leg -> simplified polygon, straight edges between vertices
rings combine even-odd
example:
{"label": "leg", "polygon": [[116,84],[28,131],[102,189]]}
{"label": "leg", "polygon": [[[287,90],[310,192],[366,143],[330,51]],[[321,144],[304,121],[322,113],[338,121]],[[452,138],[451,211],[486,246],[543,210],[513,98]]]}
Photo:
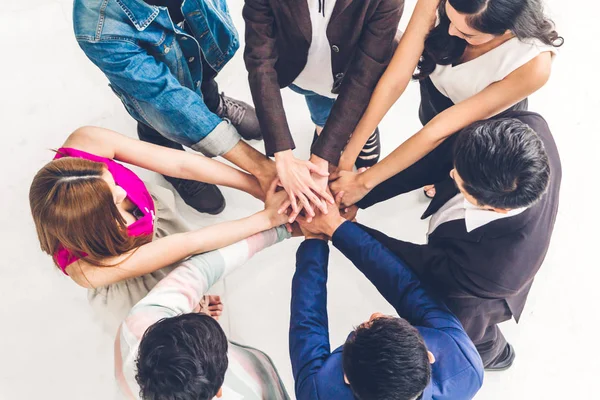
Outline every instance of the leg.
{"label": "leg", "polygon": [[452,158],[452,148],[456,137],[453,135],[445,141],[423,158],[408,168],[378,185],[359,202],[356,204],[361,208],[367,208],[377,203],[387,200],[400,194],[408,192],[428,184],[440,182],[446,178],[453,167]]}
{"label": "leg", "polygon": [[201,88],[204,101],[208,109],[220,117],[228,119],[235,127],[243,138],[247,140],[258,140],[262,138],[259,123],[254,108],[245,102],[225,96],[224,93],[219,94],[219,90],[217,82],[215,81],[216,73],[202,56],[203,76]]}
{"label": "leg", "polygon": [[456,303],[451,300],[447,302],[448,307],[458,316],[465,330],[475,345],[482,359],[484,367],[488,370],[504,370],[511,366],[515,357],[515,353],[512,347],[506,340],[497,324],[510,319],[513,315],[504,300],[499,299],[497,300],[489,300],[484,303],[478,302],[474,305],[478,304],[478,315],[460,315],[465,314],[464,310],[469,308],[469,304],[464,302]]}
{"label": "leg", "polygon": [[482,359],[485,369],[491,371],[500,371],[508,369],[512,364],[515,357],[515,353],[513,348],[506,340],[501,331],[497,325],[488,327],[484,336],[485,340],[484,342],[476,344],[476,347]]}
{"label": "leg", "polygon": [[170,140],[163,136],[158,132],[152,128],[138,121],[137,132],[140,140],[161,146],[179,150],[183,150],[183,146],[180,144]]}

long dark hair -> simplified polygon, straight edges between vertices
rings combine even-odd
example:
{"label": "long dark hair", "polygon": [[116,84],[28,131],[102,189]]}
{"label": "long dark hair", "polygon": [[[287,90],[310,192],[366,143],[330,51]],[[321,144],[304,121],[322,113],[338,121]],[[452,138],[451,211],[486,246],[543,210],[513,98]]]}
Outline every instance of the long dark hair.
{"label": "long dark hair", "polygon": [[467,21],[472,28],[484,33],[495,35],[501,35],[508,30],[512,31],[520,40],[535,38],[548,45],[559,47],[563,44],[564,40],[556,31],[552,20],[545,16],[541,0],[441,0],[438,8],[439,24],[431,30],[426,39],[424,51],[418,65],[418,72],[412,78],[421,80],[428,77],[434,70],[437,65],[447,65],[457,63],[462,56],[467,45],[465,40],[448,34],[450,22],[445,10],[446,1],[460,13],[469,15]]}

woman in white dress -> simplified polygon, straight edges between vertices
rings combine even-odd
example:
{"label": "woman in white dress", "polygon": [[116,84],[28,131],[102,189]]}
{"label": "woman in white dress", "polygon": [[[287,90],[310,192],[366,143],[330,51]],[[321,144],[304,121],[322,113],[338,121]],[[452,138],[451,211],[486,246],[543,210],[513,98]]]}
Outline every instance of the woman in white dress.
{"label": "woman in white dress", "polygon": [[[418,0],[408,25],[390,64],[380,80],[372,96],[368,107],[356,128],[341,158],[338,173],[339,178],[330,185],[335,194],[344,191],[343,202],[346,206],[354,204],[363,209],[397,195],[443,180],[452,168],[452,156],[453,134],[476,121],[501,116],[507,112],[527,109],[527,97],[545,85],[550,76],[552,60],[563,40],[555,30],[553,22],[546,17],[540,0]],[[424,126],[383,160],[363,173],[351,172],[354,161],[370,135],[405,89],[411,78],[419,79],[421,91],[420,119]],[[428,197],[434,196],[434,189],[430,187],[425,190]]]}

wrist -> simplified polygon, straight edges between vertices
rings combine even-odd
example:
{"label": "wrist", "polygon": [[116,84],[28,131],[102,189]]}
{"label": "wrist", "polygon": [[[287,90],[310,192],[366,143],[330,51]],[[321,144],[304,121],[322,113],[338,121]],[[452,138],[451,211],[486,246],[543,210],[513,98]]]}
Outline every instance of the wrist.
{"label": "wrist", "polygon": [[370,191],[378,184],[373,181],[371,169],[370,169],[366,171],[359,174],[358,173],[357,179],[359,184],[363,189],[367,191]]}
{"label": "wrist", "polygon": [[260,231],[264,231],[272,228],[278,225],[277,220],[276,209],[275,211],[268,209],[266,209],[261,211],[256,214],[259,219],[258,226],[260,227]]}
{"label": "wrist", "polygon": [[310,158],[310,161],[317,166],[326,169],[329,167],[329,162],[321,157],[314,154],[312,154]]}
{"label": "wrist", "polygon": [[291,149],[287,149],[289,150],[285,150],[277,152],[274,155],[275,161],[278,162],[288,160],[292,158],[293,158],[293,153]]}
{"label": "wrist", "polygon": [[330,237],[334,237],[333,236],[335,232],[346,220],[342,217],[338,215],[334,218],[329,218],[327,221],[324,233],[325,234]]}

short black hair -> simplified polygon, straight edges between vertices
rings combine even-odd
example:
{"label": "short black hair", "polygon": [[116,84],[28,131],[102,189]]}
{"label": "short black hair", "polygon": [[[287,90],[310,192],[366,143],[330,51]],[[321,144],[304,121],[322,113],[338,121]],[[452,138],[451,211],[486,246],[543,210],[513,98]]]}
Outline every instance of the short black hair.
{"label": "short black hair", "polygon": [[148,328],[141,341],[136,362],[137,370],[136,379],[140,387],[140,397],[145,400],[210,400],[217,394],[223,383],[228,364],[227,350],[229,345],[222,329],[214,319],[206,314],[190,313],[171,318],[162,319]]}
{"label": "short black hair", "polygon": [[540,199],[548,187],[550,176],[550,168],[544,144],[534,130],[528,125],[515,118],[502,118],[477,122],[459,132],[454,145],[454,166],[463,182],[463,189],[476,199],[479,204],[497,208],[512,209],[530,206]]}
{"label": "short black hair", "polygon": [[344,344],[343,353],[343,370],[350,384],[351,389],[358,400],[409,400],[417,398],[423,391],[431,379],[431,369],[426,346],[419,332],[405,320],[401,318],[381,317],[357,328]]}

